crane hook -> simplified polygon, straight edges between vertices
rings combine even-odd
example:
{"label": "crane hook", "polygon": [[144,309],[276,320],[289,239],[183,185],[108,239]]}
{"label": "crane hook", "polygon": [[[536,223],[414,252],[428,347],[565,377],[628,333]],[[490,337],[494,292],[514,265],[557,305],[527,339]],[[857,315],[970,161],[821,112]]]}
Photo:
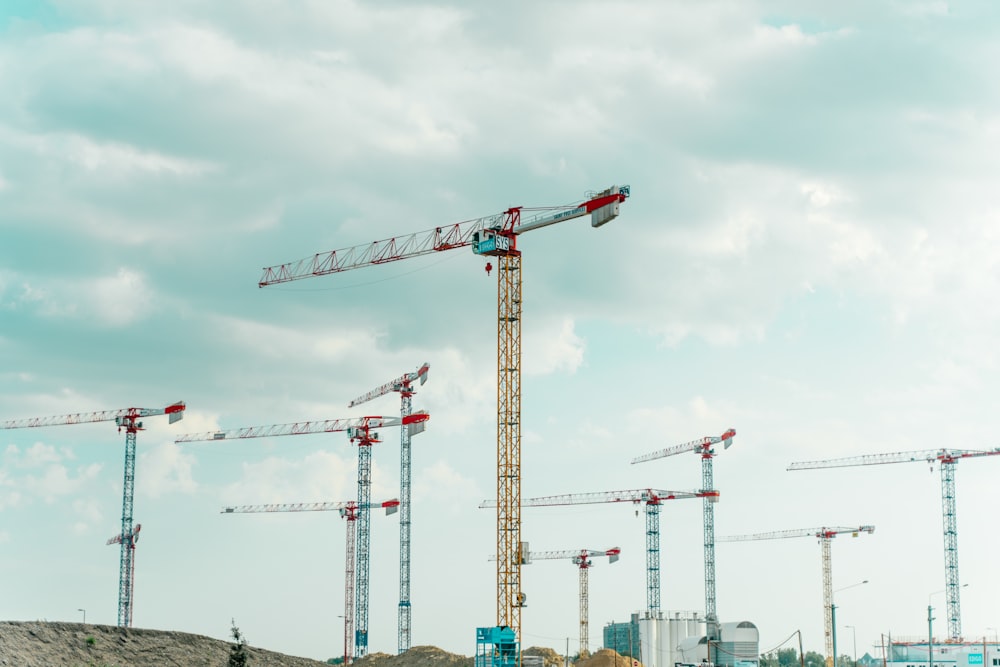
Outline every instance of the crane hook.
{"label": "crane hook", "polygon": [[485,267],[486,274],[489,276],[493,267],[491,262],[487,261]]}

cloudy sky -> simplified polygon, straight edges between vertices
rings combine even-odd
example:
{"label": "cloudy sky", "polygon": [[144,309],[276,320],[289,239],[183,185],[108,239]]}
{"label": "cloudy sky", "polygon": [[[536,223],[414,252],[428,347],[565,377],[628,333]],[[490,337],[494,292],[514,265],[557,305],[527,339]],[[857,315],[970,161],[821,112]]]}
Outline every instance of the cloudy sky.
{"label": "cloudy sky", "polygon": [[[495,490],[496,283],[469,249],[259,290],[261,267],[523,206],[568,205],[614,183],[632,186],[620,218],[596,231],[581,219],[524,235],[523,495],[529,496],[639,488],[692,489],[700,484],[699,460],[693,454],[632,466],[637,455],[735,427],[739,435],[716,463],[718,535],[871,523],[876,533],[833,543],[834,589],[871,581],[837,595],[840,649],[869,652],[882,635],[922,637],[930,600],[945,631],[940,475],[923,463],[787,473],[789,462],[941,447],[992,448],[998,368],[1000,110],[996,82],[1000,19],[992,2],[893,1],[536,2],[469,7],[457,2],[276,1],[136,3],[125,0],[4,0],[0,13],[0,420],[187,402],[184,422],[149,419],[139,437],[134,519],[143,526],[136,557],[135,625],[226,637],[232,618],[255,646],[323,660],[342,653],[344,525],[335,513],[221,516],[225,504],[347,500],[356,495],[355,452],[343,434],[177,445],[181,433],[399,411],[396,395],[349,410],[350,399],[428,361],[432,373],[413,404],[432,413],[428,431],[413,440],[413,642],[473,655],[476,627],[495,623],[495,517],[477,506]],[[0,619],[117,621],[118,550],[104,542],[120,530],[123,434],[104,423],[3,431],[0,452]],[[754,621],[767,651],[800,629],[807,649],[823,651],[820,548],[812,538],[718,545],[718,607],[722,621]],[[591,639],[645,605],[644,523],[630,507],[525,509],[523,536],[537,550],[622,547],[619,563],[597,563],[590,577]],[[996,634],[998,460],[980,457],[957,469],[963,629],[969,639]],[[523,643],[563,650],[577,642],[577,573],[569,562],[541,561],[524,570]],[[663,610],[703,610],[701,501],[679,501],[663,509]],[[396,652],[399,517],[372,516],[371,651]],[[399,433],[388,430],[374,453],[374,499],[398,495]]]}

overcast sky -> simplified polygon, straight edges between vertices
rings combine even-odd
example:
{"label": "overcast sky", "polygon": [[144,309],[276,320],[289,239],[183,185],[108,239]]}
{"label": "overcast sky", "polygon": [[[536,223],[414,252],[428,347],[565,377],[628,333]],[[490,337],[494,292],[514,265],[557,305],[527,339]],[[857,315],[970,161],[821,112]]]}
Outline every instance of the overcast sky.
{"label": "overcast sky", "polygon": [[[496,279],[468,249],[259,290],[261,267],[523,206],[568,205],[614,183],[632,185],[620,218],[596,231],[579,219],[523,235],[523,496],[639,488],[692,489],[700,485],[699,459],[692,454],[631,466],[634,456],[734,427],[735,445],[716,459],[717,535],[874,523],[875,533],[833,542],[834,589],[871,581],[837,594],[838,643],[842,653],[871,651],[882,635],[924,637],[929,601],[945,635],[940,474],[923,463],[787,473],[790,462],[939,447],[994,448],[998,366],[1000,111],[996,82],[1000,18],[993,2],[897,1],[520,2],[469,6],[459,2],[247,1],[4,0],[0,19],[0,420],[188,402],[184,422],[151,417],[139,437],[134,517],[143,527],[136,554],[135,626],[226,637],[233,618],[253,645],[319,660],[342,654],[344,524],[335,513],[222,516],[225,504],[347,500],[356,497],[355,452],[345,434],[175,445],[176,435],[222,428],[399,412],[397,395],[348,410],[352,398],[427,362],[432,372],[413,404],[432,413],[427,432],[413,439],[413,641],[472,656],[476,627],[495,624],[495,516],[477,505],[495,494]],[[0,448],[0,619],[116,621],[119,550],[104,543],[120,530],[123,434],[104,423],[2,431]],[[807,650],[824,650],[820,546],[811,538],[717,546],[720,620],[755,622],[767,651],[800,629]],[[596,564],[590,576],[591,644],[599,648],[602,627],[645,607],[644,522],[629,506],[525,509],[522,535],[534,550],[622,547],[620,562]],[[963,634],[973,639],[996,634],[998,460],[980,457],[957,466]],[[524,569],[523,645],[573,649],[577,641],[577,573],[570,562],[540,561]],[[662,511],[663,610],[704,610],[700,502],[676,500]],[[372,515],[370,650],[396,653],[398,516]],[[388,429],[374,452],[373,500],[398,496],[399,432]]]}

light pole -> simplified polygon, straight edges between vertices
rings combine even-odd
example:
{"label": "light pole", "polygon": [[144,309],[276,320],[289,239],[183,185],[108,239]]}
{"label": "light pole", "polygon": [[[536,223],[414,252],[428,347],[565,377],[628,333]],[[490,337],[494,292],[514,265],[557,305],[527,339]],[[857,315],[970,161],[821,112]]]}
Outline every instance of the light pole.
{"label": "light pole", "polygon": [[77,611],[79,611],[83,613],[83,624],[86,624],[86,610],[79,607]]}
{"label": "light pole", "polygon": [[[837,667],[837,651],[836,628],[836,605],[831,602],[831,621],[833,660],[833,667]],[[833,598],[833,594],[854,587],[869,583],[867,579],[862,581],[852,584],[833,591],[831,594],[831,601]]]}
{"label": "light pole", "polygon": [[344,631],[345,635],[344,648],[343,663],[344,667],[348,666],[350,661],[350,657],[348,654],[348,644],[346,639],[348,631],[347,619],[346,619],[345,615],[337,615],[337,618],[344,619],[345,629]]}
{"label": "light pole", "polygon": [[[932,596],[944,593],[949,589],[943,589],[938,591],[933,592],[928,595],[927,619],[928,623],[928,667],[933,667],[933,645],[932,624],[933,620],[932,612],[933,608],[931,604]],[[962,586],[960,588],[968,587],[968,583],[960,585]]]}
{"label": "light pole", "polygon": [[853,657],[854,667],[858,667],[857,655],[856,642],[856,627],[852,625],[845,625],[846,628],[850,628],[852,631],[853,653]]}

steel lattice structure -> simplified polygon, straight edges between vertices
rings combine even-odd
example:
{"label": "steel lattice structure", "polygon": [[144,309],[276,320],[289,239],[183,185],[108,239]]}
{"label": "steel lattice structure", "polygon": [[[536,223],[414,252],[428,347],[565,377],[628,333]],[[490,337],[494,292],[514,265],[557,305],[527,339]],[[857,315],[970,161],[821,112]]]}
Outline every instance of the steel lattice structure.
{"label": "steel lattice structure", "polygon": [[[589,570],[593,565],[592,557],[599,556],[605,556],[609,558],[609,564],[616,563],[620,556],[621,550],[618,546],[607,550],[589,549],[536,552],[528,552],[525,556],[524,560],[529,563],[536,560],[569,559],[579,569],[579,650],[581,655],[589,649]],[[496,560],[496,556],[492,556],[489,560]]]}
{"label": "steel lattice structure", "polygon": [[[412,607],[410,593],[411,535],[411,488],[412,456],[410,440],[410,429],[401,429],[400,450],[401,454],[400,477],[400,598],[398,608],[398,653],[402,654],[410,648],[412,640]],[[414,383],[419,381],[422,386],[428,378],[429,364],[425,363],[414,372],[405,374],[351,401],[347,407],[353,407],[392,392],[399,392],[401,399],[401,418],[405,418],[412,414],[412,397],[415,393]]]}
{"label": "steel lattice structure", "polygon": [[497,625],[511,627],[520,639],[521,633],[521,612],[525,597],[521,589],[521,559],[515,556],[519,553],[521,540],[521,422],[521,255],[500,255],[498,270],[498,311],[497,464],[497,554]]}
{"label": "steel lattice structure", "polygon": [[[118,622],[121,627],[132,627],[132,618],[134,595],[135,549],[139,533],[141,529],[141,524],[135,524],[134,528],[130,534],[119,534],[107,540],[106,545],[119,544],[128,549],[129,555],[125,565],[126,571],[123,576],[120,571],[119,602],[120,615]],[[124,607],[128,617],[121,619],[122,602],[123,598],[126,603]],[[124,587],[124,596],[122,581],[127,581]],[[121,558],[119,567],[125,560]]]}
{"label": "steel lattice structure", "polygon": [[356,616],[354,638],[354,657],[359,658],[367,655],[368,639],[368,602],[369,580],[371,456],[371,445],[380,441],[373,429],[396,426],[411,429],[411,433],[423,431],[424,423],[430,418],[426,412],[421,411],[402,418],[377,416],[248,427],[224,431],[181,435],[174,442],[213,441],[233,439],[312,434],[328,432],[345,431],[352,443],[358,444],[358,512],[356,532],[356,551],[352,561],[356,564],[355,583]]}
{"label": "steel lattice structure", "polygon": [[855,527],[827,527],[808,529],[797,529],[720,537],[718,541],[725,542],[750,541],[804,537],[815,537],[821,542],[821,548],[824,612],[824,634],[827,659],[827,667],[834,665],[833,624],[833,602],[831,540],[838,535],[849,533],[856,537],[862,533],[874,533],[874,525],[863,525]]}
{"label": "steel lattice structure", "polygon": [[498,258],[498,341],[497,474],[497,552],[505,557],[497,560],[497,627],[513,629],[516,637],[520,635],[520,609],[524,599],[520,586],[520,562],[507,558],[519,548],[521,524],[520,505],[521,309],[521,257],[516,245],[517,237],[525,232],[588,215],[594,228],[618,217],[620,205],[630,196],[630,186],[613,186],[574,206],[559,206],[531,209],[540,212],[527,219],[520,217],[524,207],[510,208],[505,212],[433,229],[315,255],[296,261],[265,268],[258,283],[260,287],[372,266],[471,245],[475,254]]}
{"label": "steel lattice structure", "polygon": [[818,461],[794,462],[788,466],[788,470],[797,470],[889,464],[907,462],[939,463],[941,478],[942,513],[945,576],[949,637],[950,641],[960,641],[962,636],[961,624],[960,585],[958,559],[956,493],[954,467],[961,459],[1000,455],[1000,447],[987,450],[937,449],[875,454]]}
{"label": "steel lattice structure", "polygon": [[[339,511],[341,518],[345,518],[346,526],[345,554],[344,646],[343,664],[349,664],[354,653],[355,615],[355,587],[356,573],[355,562],[356,527],[359,516],[359,504],[354,501],[331,502],[271,504],[232,506],[224,507],[221,514],[244,513],[298,512],[309,511]],[[395,513],[400,504],[398,498],[374,504],[385,509],[387,515]],[[371,504],[364,509],[371,510]]]}
{"label": "steel lattice structure", "polygon": [[[647,612],[652,616],[658,613],[660,604],[660,505],[665,501],[677,499],[704,498],[707,494],[701,491],[672,491],[648,488],[622,491],[568,494],[530,498],[522,500],[521,505],[525,507],[554,506],[608,503],[618,503],[643,504],[645,511]],[[489,499],[480,503],[479,508],[492,508],[498,505],[496,501]]]}
{"label": "steel lattice structure", "polygon": [[124,461],[121,529],[116,542],[114,537],[109,543],[121,543],[120,551],[117,623],[119,627],[130,627],[133,619],[134,559],[135,540],[138,530],[133,528],[133,516],[136,446],[136,435],[143,427],[139,419],[152,416],[167,415],[170,424],[182,419],[186,407],[184,402],[178,402],[161,409],[133,408],[14,420],[0,422],[0,429],[32,428],[50,426],[115,421],[120,433],[123,428],[126,432]]}
{"label": "steel lattice structure", "polygon": [[719,437],[712,436],[670,447],[633,459],[632,464],[654,460],[692,451],[701,457],[702,483],[701,491],[706,494],[703,499],[703,532],[706,626],[710,640],[718,640],[718,620],[716,600],[716,576],[714,508],[719,496],[714,487],[713,470],[714,444],[723,443],[725,450],[730,446],[736,433],[731,427]]}

